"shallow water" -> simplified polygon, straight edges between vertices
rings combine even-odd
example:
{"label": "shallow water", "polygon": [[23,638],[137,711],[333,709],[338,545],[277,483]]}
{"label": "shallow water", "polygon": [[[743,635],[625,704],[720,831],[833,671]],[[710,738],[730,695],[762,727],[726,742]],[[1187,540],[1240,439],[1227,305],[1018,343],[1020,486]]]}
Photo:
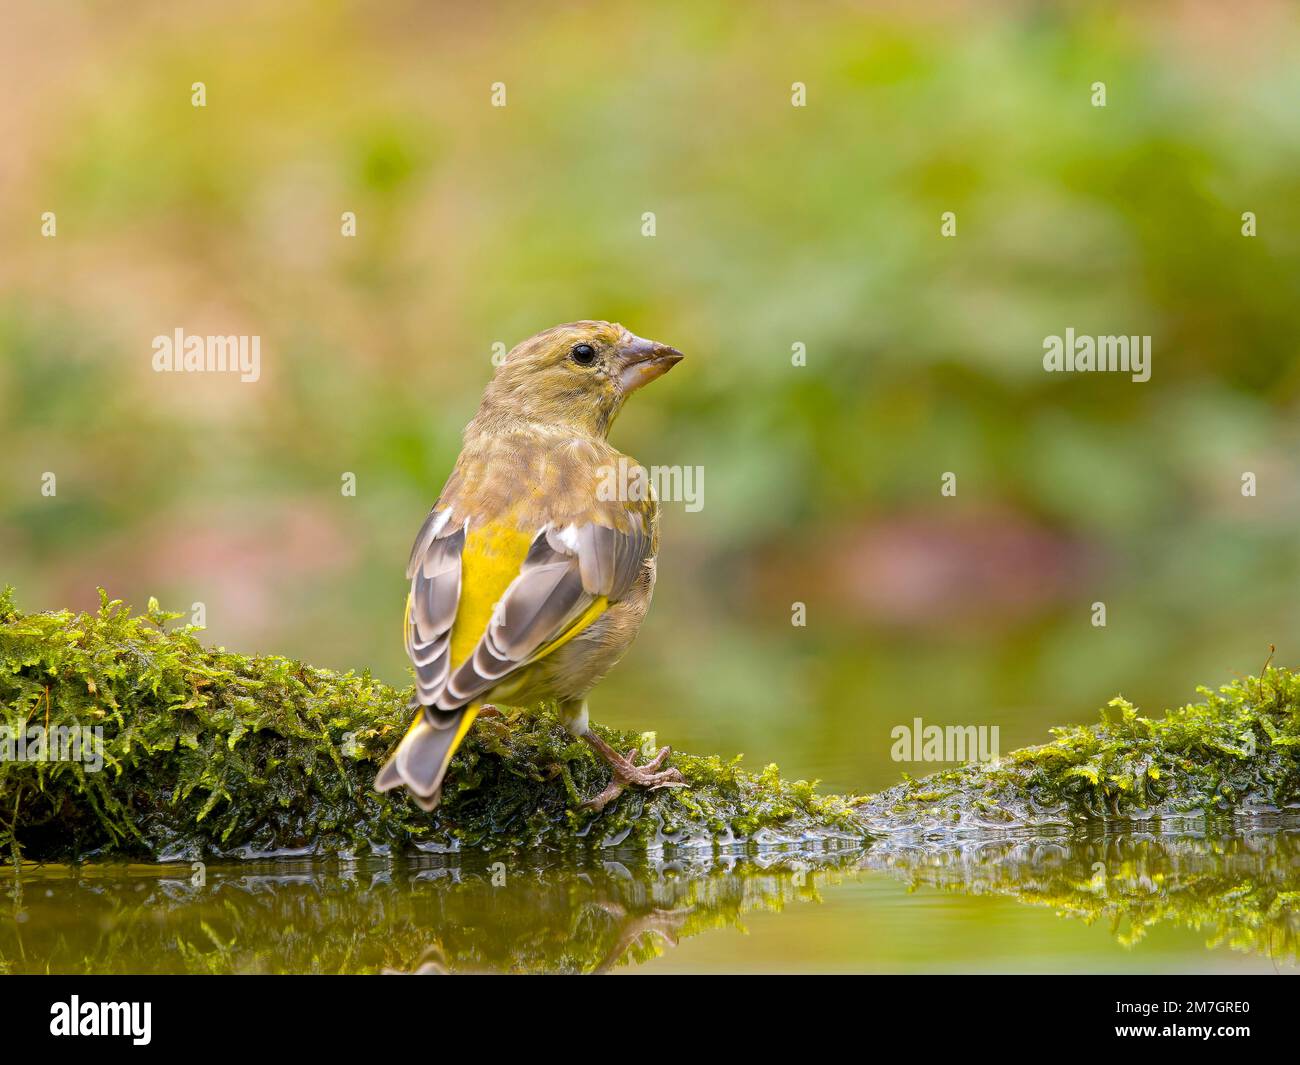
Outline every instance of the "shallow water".
{"label": "shallow water", "polygon": [[0,972],[341,973],[807,971],[1294,972],[1300,937],[1300,828],[1259,832],[1179,836],[1035,836],[941,844],[886,840],[835,855],[796,853],[647,860],[611,852],[581,864],[458,855],[402,860],[249,862],[225,865],[26,867],[6,880],[2,895],[8,918],[0,923]]}

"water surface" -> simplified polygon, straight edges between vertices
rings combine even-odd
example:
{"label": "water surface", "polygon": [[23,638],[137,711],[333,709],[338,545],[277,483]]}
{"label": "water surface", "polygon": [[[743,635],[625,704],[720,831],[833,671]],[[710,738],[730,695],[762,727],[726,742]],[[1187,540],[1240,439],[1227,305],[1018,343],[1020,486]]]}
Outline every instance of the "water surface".
{"label": "water surface", "polygon": [[792,971],[1294,972],[1300,928],[1300,829],[1280,830],[1161,837],[1141,835],[1040,835],[939,844],[890,839],[836,853],[644,856],[608,852],[580,863],[469,854],[345,862],[280,860],[194,867],[187,865],[32,867],[6,873],[0,929],[0,972],[353,973]]}

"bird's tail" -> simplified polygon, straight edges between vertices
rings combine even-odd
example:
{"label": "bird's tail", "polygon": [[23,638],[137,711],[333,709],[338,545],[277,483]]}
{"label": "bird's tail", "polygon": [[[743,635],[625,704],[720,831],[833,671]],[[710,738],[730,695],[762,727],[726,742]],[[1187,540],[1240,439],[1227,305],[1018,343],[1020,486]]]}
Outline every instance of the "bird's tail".
{"label": "bird's tail", "polygon": [[420,707],[409,729],[377,776],[374,789],[383,792],[404,784],[418,805],[429,812],[437,806],[441,796],[441,787],[449,762],[463,740],[479,711],[481,703],[475,702],[453,711],[443,711]]}

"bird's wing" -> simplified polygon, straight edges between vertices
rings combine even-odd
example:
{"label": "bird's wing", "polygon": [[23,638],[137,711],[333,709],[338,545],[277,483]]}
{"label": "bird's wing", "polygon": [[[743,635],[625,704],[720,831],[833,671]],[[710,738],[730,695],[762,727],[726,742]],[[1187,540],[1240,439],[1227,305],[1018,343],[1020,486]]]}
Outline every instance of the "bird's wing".
{"label": "bird's wing", "polygon": [[452,524],[452,510],[435,508],[429,514],[416,537],[408,564],[407,575],[412,582],[406,610],[405,639],[407,652],[415,667],[417,700],[423,705],[432,705],[445,686],[450,670],[451,630],[456,617],[461,594],[462,556],[468,523]]}
{"label": "bird's wing", "polygon": [[472,519],[457,525],[448,510],[430,515],[417,539],[409,572],[413,587],[408,607],[407,648],[416,668],[418,697],[421,704],[449,711],[463,705],[500,683],[506,676],[548,654],[595,620],[608,606],[626,596],[637,579],[646,558],[653,553],[654,529],[639,510],[630,510],[624,531],[594,520],[564,524],[546,523],[529,539],[523,536],[517,564],[500,557],[501,537],[485,530],[495,547],[492,569],[513,565],[503,592],[487,591],[492,598],[491,613],[481,631],[470,634],[476,640],[470,652],[452,669],[453,628],[457,628],[457,610],[461,605],[462,553],[470,554],[471,578],[476,559],[477,538]]}

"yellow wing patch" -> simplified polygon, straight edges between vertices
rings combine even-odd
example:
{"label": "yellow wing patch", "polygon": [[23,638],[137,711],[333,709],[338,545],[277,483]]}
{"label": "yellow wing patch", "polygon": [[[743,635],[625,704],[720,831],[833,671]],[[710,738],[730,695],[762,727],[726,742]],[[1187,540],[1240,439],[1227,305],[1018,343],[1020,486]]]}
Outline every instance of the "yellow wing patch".
{"label": "yellow wing patch", "polygon": [[518,574],[535,535],[518,529],[511,521],[488,522],[476,529],[472,522],[462,552],[461,592],[455,620],[451,632],[450,658],[452,673],[473,653],[506,589]]}

